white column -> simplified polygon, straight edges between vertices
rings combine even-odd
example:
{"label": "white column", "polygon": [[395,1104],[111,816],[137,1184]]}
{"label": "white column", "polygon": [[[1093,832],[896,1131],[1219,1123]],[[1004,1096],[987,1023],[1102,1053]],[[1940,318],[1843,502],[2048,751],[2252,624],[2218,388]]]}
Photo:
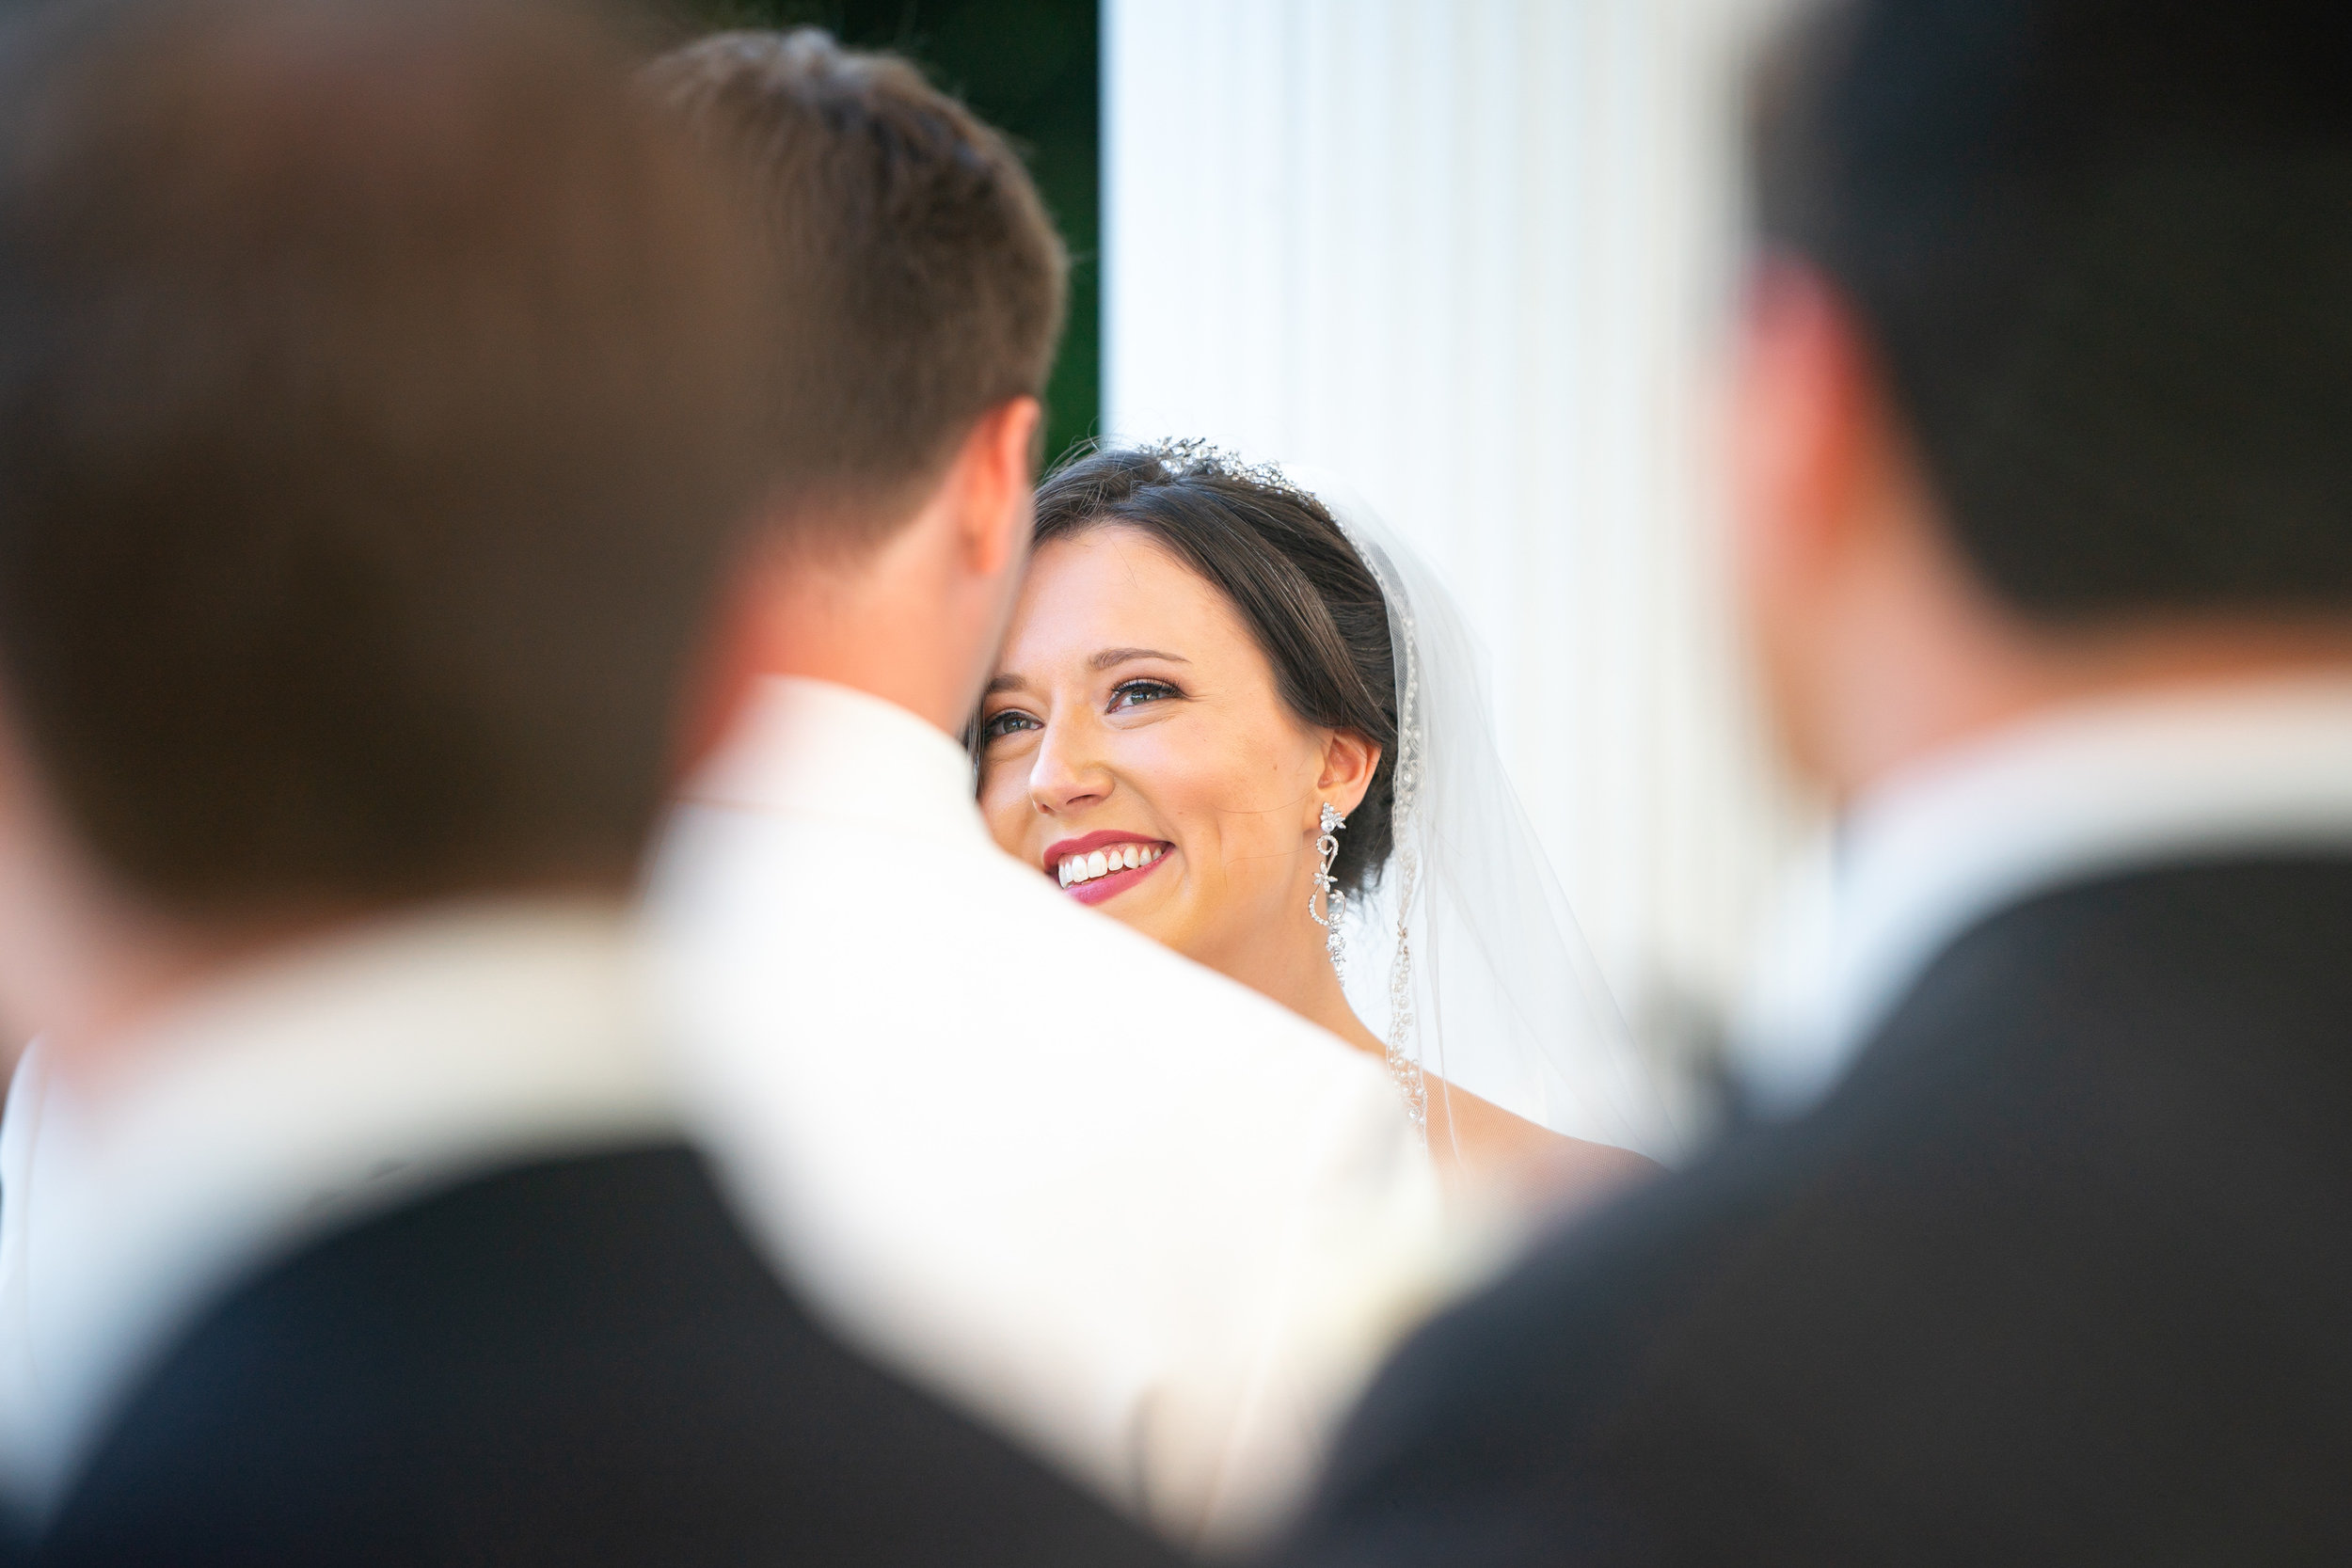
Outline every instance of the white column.
{"label": "white column", "polygon": [[1105,0],[1105,429],[1115,436],[1204,435],[1243,452],[1341,472],[1437,563],[1488,637],[1507,763],[1623,1001],[1638,1019],[1677,991],[1721,1005],[1741,974],[1790,825],[1756,736],[1721,583],[1718,473],[1711,448],[1722,322],[1737,258],[1736,71],[1764,0]]}

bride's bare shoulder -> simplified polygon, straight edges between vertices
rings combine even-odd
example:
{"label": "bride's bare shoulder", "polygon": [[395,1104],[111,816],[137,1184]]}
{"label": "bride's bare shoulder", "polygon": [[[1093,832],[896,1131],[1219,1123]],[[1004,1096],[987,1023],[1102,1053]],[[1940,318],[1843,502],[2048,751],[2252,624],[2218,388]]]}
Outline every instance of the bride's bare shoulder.
{"label": "bride's bare shoulder", "polygon": [[1530,1196],[1570,1202],[1589,1201],[1632,1182],[1661,1174],[1663,1168],[1640,1153],[1556,1132],[1466,1090],[1433,1078],[1428,1081],[1427,1123],[1430,1148],[1442,1166],[1452,1164],[1460,1175],[1480,1181],[1496,1181]]}

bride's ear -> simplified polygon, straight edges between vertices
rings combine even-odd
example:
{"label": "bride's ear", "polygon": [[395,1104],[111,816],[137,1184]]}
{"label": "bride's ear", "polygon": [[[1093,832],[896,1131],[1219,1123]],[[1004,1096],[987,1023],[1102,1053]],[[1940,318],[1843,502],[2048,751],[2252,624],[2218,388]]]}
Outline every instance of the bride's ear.
{"label": "bride's ear", "polygon": [[1382,755],[1381,748],[1355,732],[1335,730],[1327,733],[1324,749],[1323,766],[1317,787],[1320,795],[1343,816],[1353,814],[1369,788]]}

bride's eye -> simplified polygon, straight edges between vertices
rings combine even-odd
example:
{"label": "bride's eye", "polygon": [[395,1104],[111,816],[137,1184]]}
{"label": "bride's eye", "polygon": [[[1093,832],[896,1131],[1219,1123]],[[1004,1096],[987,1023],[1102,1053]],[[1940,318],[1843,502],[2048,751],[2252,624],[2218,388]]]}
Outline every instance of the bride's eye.
{"label": "bride's eye", "polygon": [[1007,736],[1025,730],[1039,729],[1043,727],[1036,718],[1021,710],[1009,708],[1001,711],[986,720],[981,730],[982,744],[991,744]]}
{"label": "bride's eye", "polygon": [[1166,682],[1150,679],[1138,679],[1126,682],[1114,689],[1109,708],[1114,711],[1182,696],[1180,689]]}

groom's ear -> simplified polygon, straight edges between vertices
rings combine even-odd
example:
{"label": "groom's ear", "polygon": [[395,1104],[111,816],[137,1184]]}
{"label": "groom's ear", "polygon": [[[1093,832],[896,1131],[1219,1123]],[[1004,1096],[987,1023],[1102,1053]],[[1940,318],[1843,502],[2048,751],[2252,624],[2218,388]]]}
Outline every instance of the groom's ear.
{"label": "groom's ear", "polygon": [[1343,816],[1353,813],[1369,788],[1382,755],[1381,748],[1357,733],[1338,730],[1330,732],[1325,743],[1323,766],[1317,785],[1318,794],[1330,800]]}
{"label": "groom's ear", "polygon": [[984,415],[968,434],[955,465],[956,482],[961,492],[959,513],[966,567],[976,576],[992,578],[1017,567],[1025,556],[1034,517],[1035,474],[1042,423],[1042,407],[1036,397],[1024,396],[1006,401]]}

